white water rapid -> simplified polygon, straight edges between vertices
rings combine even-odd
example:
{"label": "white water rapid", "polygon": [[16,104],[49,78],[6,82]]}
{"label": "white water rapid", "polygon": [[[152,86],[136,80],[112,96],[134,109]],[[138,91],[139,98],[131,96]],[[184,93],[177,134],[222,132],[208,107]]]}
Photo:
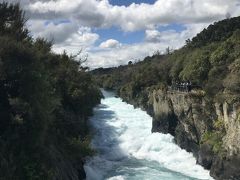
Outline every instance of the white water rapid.
{"label": "white water rapid", "polygon": [[97,152],[96,156],[88,159],[84,167],[87,175],[87,180],[160,180],[186,180],[203,179],[205,180],[212,179],[209,174],[209,171],[204,170],[201,166],[196,165],[196,160],[191,153],[189,153],[177,146],[173,141],[173,137],[169,134],[151,133],[152,118],[143,111],[139,109],[134,109],[134,107],[124,102],[119,98],[114,97],[114,94],[109,92],[103,91],[105,97],[94,111],[94,115],[90,120],[92,125],[95,130],[92,145]]}

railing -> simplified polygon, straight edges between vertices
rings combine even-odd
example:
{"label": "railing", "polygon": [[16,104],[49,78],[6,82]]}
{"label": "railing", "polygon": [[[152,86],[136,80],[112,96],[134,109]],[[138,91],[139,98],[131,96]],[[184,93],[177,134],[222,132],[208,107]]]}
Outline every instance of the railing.
{"label": "railing", "polygon": [[180,83],[182,84],[173,84],[171,87],[170,85],[168,89],[173,91],[186,92],[190,92],[194,89],[202,89],[201,86],[197,85],[195,85]]}

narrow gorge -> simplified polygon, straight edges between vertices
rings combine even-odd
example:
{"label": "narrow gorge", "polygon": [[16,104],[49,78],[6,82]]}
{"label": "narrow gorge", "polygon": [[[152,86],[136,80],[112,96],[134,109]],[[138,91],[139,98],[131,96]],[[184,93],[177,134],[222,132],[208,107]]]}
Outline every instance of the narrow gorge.
{"label": "narrow gorge", "polygon": [[171,0],[167,1],[159,0],[40,0],[0,0],[0,180],[213,180],[240,180],[240,5],[239,0]]}
{"label": "narrow gorge", "polygon": [[85,165],[85,169],[87,176],[87,180],[101,180],[105,179],[112,180],[138,180],[143,179],[160,180],[195,180],[199,179],[206,180],[212,179],[209,174],[209,171],[205,170],[201,166],[196,164],[196,161],[192,153],[189,153],[179,147],[174,142],[172,135],[155,132],[151,134],[152,122],[152,118],[147,113],[124,102],[119,98],[115,97],[114,93],[103,91],[105,97],[99,106],[95,108],[94,115],[91,119],[91,124],[94,130],[94,137],[92,142],[93,148],[97,151],[96,155],[88,159]]}

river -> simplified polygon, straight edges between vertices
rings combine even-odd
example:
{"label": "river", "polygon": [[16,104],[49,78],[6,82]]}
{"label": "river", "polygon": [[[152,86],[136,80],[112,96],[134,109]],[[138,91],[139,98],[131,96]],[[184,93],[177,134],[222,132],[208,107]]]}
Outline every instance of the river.
{"label": "river", "polygon": [[196,160],[191,153],[189,153],[179,147],[175,144],[171,135],[159,133],[151,133],[152,119],[148,114],[140,109],[134,109],[134,107],[124,102],[120,98],[116,98],[113,93],[104,91],[103,92],[105,99],[102,99],[101,103],[94,111],[94,116],[89,120],[95,132],[92,142],[92,146],[97,151],[96,156],[89,158],[84,166],[87,176],[87,180],[160,180],[179,180],[212,179],[209,174],[209,171],[205,170],[200,166],[196,164]]}

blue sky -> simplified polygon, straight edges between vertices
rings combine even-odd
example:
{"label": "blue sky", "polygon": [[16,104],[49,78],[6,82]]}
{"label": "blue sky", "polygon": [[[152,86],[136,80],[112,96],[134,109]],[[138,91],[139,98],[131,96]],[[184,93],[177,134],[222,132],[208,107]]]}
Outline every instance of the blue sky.
{"label": "blue sky", "polygon": [[[139,43],[145,40],[145,31],[143,30],[139,30],[132,32],[125,32],[120,29],[121,28],[116,27],[112,27],[110,28],[99,28],[92,31],[100,35],[100,38],[97,43],[100,43],[109,39],[115,39],[122,43],[126,44]],[[170,31],[182,32],[182,31],[186,30],[186,27],[182,24],[172,23],[174,24],[163,25],[161,26],[156,28],[159,32]]]}
{"label": "blue sky", "polygon": [[[121,28],[114,26],[113,27],[107,28],[97,28],[92,31],[96,33],[101,36],[100,37],[96,43],[96,45],[100,45],[103,42],[108,40],[109,39],[114,39],[118,41],[123,44],[134,44],[143,42],[145,38],[145,31],[143,30],[137,30],[133,32],[126,32],[121,29]],[[126,6],[126,7],[134,3],[137,4],[145,3],[146,4],[153,4],[157,1],[155,0],[109,0],[109,4],[116,6]],[[161,25],[155,28],[160,32],[169,31],[183,32],[182,31],[186,30],[185,26],[182,24],[178,24],[177,22],[175,23]]]}
{"label": "blue sky", "polygon": [[114,27],[110,27],[112,28],[102,28],[94,30],[92,31],[100,35],[100,38],[98,42],[107,41],[105,40],[111,39],[115,39],[122,43],[127,44],[138,43],[143,41],[145,36],[145,32],[143,30],[139,30],[134,32],[125,32],[120,29],[121,28]]}
{"label": "blue sky", "polygon": [[[240,15],[240,11],[239,0],[148,0],[72,0],[70,4],[68,0],[56,0],[52,1],[46,0],[36,0],[32,1],[26,0],[21,0],[20,3],[24,9],[29,20],[27,24],[30,31],[34,38],[41,37],[51,40],[54,40],[53,51],[57,53],[62,53],[65,49],[69,54],[73,54],[82,49],[83,54],[88,56],[87,66],[91,68],[116,66],[126,64],[130,60],[137,59],[141,60],[146,56],[151,55],[157,51],[164,52],[167,47],[174,49],[178,49],[184,45],[186,39],[192,38],[204,28],[215,22],[226,18],[226,14],[231,14],[232,17]],[[19,0],[7,0],[11,2],[19,2]],[[134,3],[138,5],[130,5]]]}

